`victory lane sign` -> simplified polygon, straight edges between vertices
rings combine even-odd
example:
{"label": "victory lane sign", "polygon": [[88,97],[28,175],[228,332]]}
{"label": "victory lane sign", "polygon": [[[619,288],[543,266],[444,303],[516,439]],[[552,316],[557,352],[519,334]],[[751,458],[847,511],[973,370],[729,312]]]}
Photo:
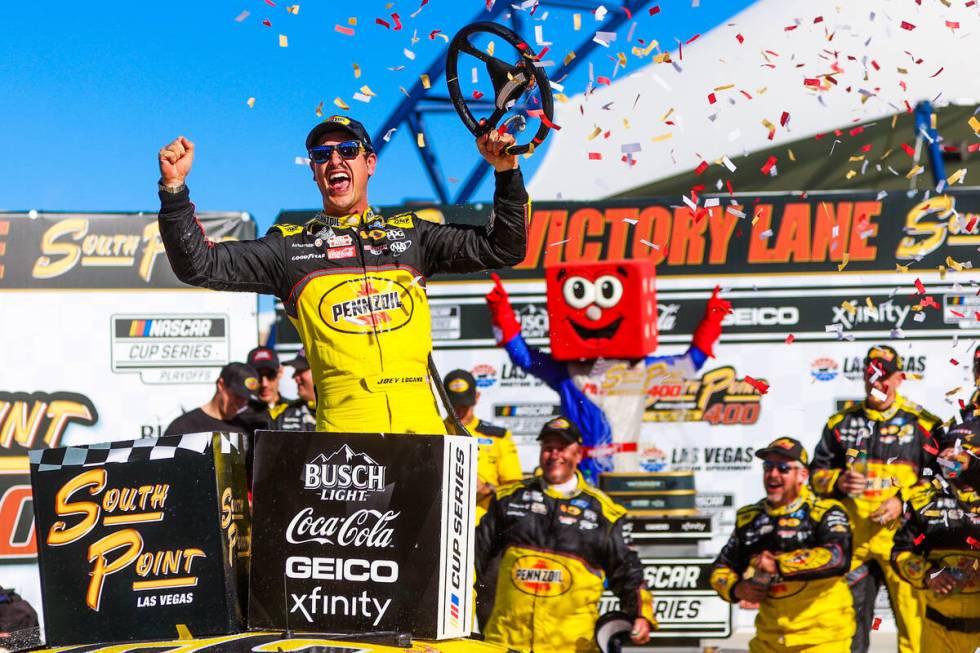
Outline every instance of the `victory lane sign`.
{"label": "victory lane sign", "polygon": [[47,645],[62,645],[172,638],[183,625],[194,636],[234,633],[242,627],[250,538],[243,451],[238,434],[203,433],[30,451],[30,459]]}
{"label": "victory lane sign", "polygon": [[399,631],[424,639],[446,639],[470,634],[475,492],[475,441],[470,437],[444,436],[258,431],[256,437],[253,489],[254,530],[249,595],[249,627],[340,633]]}

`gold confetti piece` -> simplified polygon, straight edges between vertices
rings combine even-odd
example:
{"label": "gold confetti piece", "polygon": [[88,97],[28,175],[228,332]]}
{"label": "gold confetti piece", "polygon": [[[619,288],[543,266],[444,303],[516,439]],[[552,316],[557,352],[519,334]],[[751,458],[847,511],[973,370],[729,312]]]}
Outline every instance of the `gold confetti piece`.
{"label": "gold confetti piece", "polygon": [[402,86],[399,86],[400,91],[407,97],[410,97],[410,95],[406,89]]}
{"label": "gold confetti piece", "polygon": [[911,179],[922,172],[924,169],[924,167],[920,165],[915,165],[906,175],[906,179]]}
{"label": "gold confetti piece", "polygon": [[866,306],[872,311],[876,311],[877,309],[876,307],[869,296],[866,296]]}
{"label": "gold confetti piece", "polygon": [[756,92],[759,96],[767,92],[768,88],[769,87],[762,87],[758,89],[757,88]]}
{"label": "gold confetti piece", "polygon": [[894,148],[888,148],[882,155],[879,160],[883,160],[891,154]]}
{"label": "gold confetti piece", "polygon": [[858,174],[855,170],[850,170],[846,173],[845,178],[848,180],[852,179],[852,178]]}
{"label": "gold confetti piece", "polygon": [[287,13],[289,13],[293,15],[298,15],[300,7],[301,6],[297,4],[295,5],[287,6],[286,9]]}
{"label": "gold confetti piece", "polygon": [[964,266],[958,262],[954,260],[951,256],[946,256],[946,262],[947,266],[961,273],[964,269]]}
{"label": "gold confetti piece", "polygon": [[672,138],[672,133],[669,132],[667,133],[656,136],[650,138],[652,142],[659,142],[667,140]]}
{"label": "gold confetti piece", "polygon": [[848,457],[857,457],[859,453],[857,449],[849,448],[844,454]]}
{"label": "gold confetti piece", "polygon": [[283,48],[289,47],[288,46],[288,40],[286,36],[287,35],[280,34],[279,37],[279,46]]}
{"label": "gold confetti piece", "polygon": [[565,103],[570,102],[568,98],[565,94],[561,93],[558,93],[554,94],[554,99],[558,100],[560,102]]}
{"label": "gold confetti piece", "polygon": [[654,56],[653,61],[656,63],[671,63],[672,59],[670,58],[670,54],[665,52],[665,53],[658,54]]}
{"label": "gold confetti piece", "polygon": [[255,103],[255,98],[253,97],[248,97],[246,104],[250,107],[248,108],[253,108]]}
{"label": "gold confetti piece", "polygon": [[946,276],[947,270],[946,266],[940,265],[937,268],[941,280],[945,280]]}
{"label": "gold confetti piece", "polygon": [[315,110],[315,114],[318,118],[323,116],[323,112],[322,110],[323,106],[323,102],[321,101],[317,106]]}
{"label": "gold confetti piece", "polygon": [[945,393],[945,397],[950,397],[955,395],[959,393],[962,389],[962,386],[959,386]]}
{"label": "gold confetti piece", "polygon": [[420,132],[417,135],[417,144],[419,148],[424,148],[425,146],[425,141],[424,134]]}
{"label": "gold confetti piece", "polygon": [[906,274],[909,270],[909,266],[904,266],[896,263],[896,272],[906,272]]}
{"label": "gold confetti piece", "polygon": [[333,102],[336,106],[343,110],[349,110],[350,108],[340,97],[336,97]]}
{"label": "gold confetti piece", "polygon": [[351,17],[347,19],[348,24],[352,26],[356,26],[357,24],[357,18],[355,17]]}
{"label": "gold confetti piece", "polygon": [[567,66],[576,56],[574,51],[570,51],[564,58],[563,61],[563,65]]}
{"label": "gold confetti piece", "polygon": [[495,49],[495,44],[492,40],[488,43],[487,48],[487,54],[493,57]]}
{"label": "gold confetti piece", "polygon": [[602,133],[602,129],[600,127],[596,126],[595,127],[593,131],[587,138],[587,140],[591,141],[595,139],[596,137]]}
{"label": "gold confetti piece", "polygon": [[789,160],[795,162],[796,160],[795,154],[794,154],[793,150],[788,148],[788,156]]}
{"label": "gold confetti piece", "polygon": [[420,79],[422,83],[424,89],[429,89],[431,86],[430,80],[428,75],[426,74],[421,74]]}
{"label": "gold confetti piece", "polygon": [[893,131],[896,127],[898,115],[897,112],[895,115],[893,115],[891,127]]}
{"label": "gold confetti piece", "polygon": [[360,78],[361,74],[361,70],[360,66],[356,63],[354,63],[353,66],[353,70],[355,79],[356,79]]}
{"label": "gold confetti piece", "polygon": [[664,122],[671,116],[675,109],[674,108],[670,108],[667,113],[662,116],[661,121]]}
{"label": "gold confetti piece", "polygon": [[976,116],[972,116],[968,119],[968,123],[971,129],[978,135],[980,135],[980,121]]}
{"label": "gold confetti piece", "polygon": [[624,128],[628,129],[630,128],[630,124],[628,119],[627,118],[623,118],[623,120]]}
{"label": "gold confetti piece", "polygon": [[573,19],[573,26],[575,31],[579,31],[581,28],[581,14],[575,12],[572,17]]}
{"label": "gold confetti piece", "polygon": [[376,96],[376,95],[367,85],[363,85],[360,89],[360,92],[367,96],[372,97]]}
{"label": "gold confetti piece", "polygon": [[772,123],[767,119],[762,119],[761,124],[769,131],[774,131],[776,128],[774,124]]}
{"label": "gold confetti piece", "polygon": [[718,92],[730,89],[735,87],[735,85],[733,84],[728,84],[726,85],[719,86],[712,89],[716,92]]}
{"label": "gold confetti piece", "polygon": [[857,307],[851,302],[846,300],[839,305],[844,309],[852,316],[856,315],[857,311]]}
{"label": "gold confetti piece", "polygon": [[842,257],[842,261],[837,267],[838,271],[841,272],[845,269],[848,264],[849,260],[849,254],[845,252]]}
{"label": "gold confetti piece", "polygon": [[624,69],[627,65],[627,61],[625,53],[620,52],[618,53],[617,54],[617,60],[620,66],[624,67]]}
{"label": "gold confetti piece", "polygon": [[947,178],[947,185],[951,186],[961,181],[965,177],[967,170],[966,168],[961,168]]}
{"label": "gold confetti piece", "polygon": [[864,160],[864,155],[859,155],[857,156],[853,156],[849,157],[849,162],[855,162]]}

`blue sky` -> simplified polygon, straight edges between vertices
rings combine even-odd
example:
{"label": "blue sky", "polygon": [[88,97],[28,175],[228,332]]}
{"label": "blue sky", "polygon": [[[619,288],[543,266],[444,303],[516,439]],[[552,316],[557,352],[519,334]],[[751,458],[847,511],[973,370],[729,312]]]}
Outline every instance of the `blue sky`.
{"label": "blue sky", "polygon": [[[431,0],[413,20],[421,0],[296,1],[268,3],[263,0],[173,0],[164,2],[6,2],[0,17],[0,114],[5,152],[0,159],[0,209],[107,211],[156,210],[156,150],[180,133],[195,141],[198,153],[189,183],[198,210],[249,210],[264,232],[280,209],[318,207],[319,196],[306,168],[295,163],[321,101],[324,114],[342,113],[332,102],[340,96],[372,133],[402,98],[399,86],[409,88],[446,43],[427,36],[434,29],[450,35],[485,9],[485,0]],[[751,0],[655,0],[635,16],[634,39],[657,39],[665,48],[707,30],[751,4]],[[384,153],[369,192],[373,204],[395,204],[407,198],[433,198],[413,148],[415,137],[402,128]],[[436,150],[446,163],[448,176],[464,177],[472,160],[472,138],[453,113],[433,123]],[[541,25],[545,39],[553,42],[548,58],[560,59],[603,24],[583,11],[581,31],[573,32],[571,12],[552,9]],[[598,48],[591,58],[597,75],[612,75],[615,51],[629,50],[625,40],[632,21],[626,21],[613,48]],[[568,95],[585,90],[589,66],[581,66],[565,84]],[[397,32],[374,24],[378,16],[393,24],[390,13],[398,12],[404,28]],[[365,84],[377,95],[367,105],[351,98]],[[335,32],[335,24],[348,28],[351,16],[357,19],[354,37]],[[300,4],[297,16],[285,11],[291,4]],[[403,54],[406,47],[416,53],[414,62]],[[652,17],[647,9],[655,4],[662,10]],[[288,47],[280,47],[279,34],[287,36]],[[354,63],[360,66],[361,78],[354,79]],[[239,23],[234,19],[246,10],[250,14]],[[522,165],[533,172],[533,159]],[[444,90],[444,78],[433,83]],[[416,29],[419,42],[410,43]]]}

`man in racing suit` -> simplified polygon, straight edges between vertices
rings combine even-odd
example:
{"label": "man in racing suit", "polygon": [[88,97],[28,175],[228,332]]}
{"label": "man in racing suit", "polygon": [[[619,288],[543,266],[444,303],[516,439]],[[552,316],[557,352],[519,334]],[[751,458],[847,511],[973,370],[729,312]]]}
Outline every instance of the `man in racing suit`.
{"label": "man in racing suit", "polygon": [[484,633],[486,640],[537,653],[581,653],[598,651],[592,635],[598,615],[597,605],[605,583],[620,599],[620,609],[635,619],[631,639],[636,644],[647,643],[653,621],[652,598],[645,585],[642,565],[630,546],[623,520],[626,512],[603,493],[585,483],[576,466],[582,460],[581,435],[573,423],[561,416],[549,421],[541,431],[540,475],[499,489],[476,533],[476,566],[478,583],[485,577],[486,566],[499,553],[503,554],[496,586],[496,601]]}
{"label": "man in racing suit", "polygon": [[799,653],[847,653],[854,630],[854,613],[845,577],[850,561],[851,531],[843,506],[835,500],[816,497],[807,486],[806,451],[797,440],[782,436],[754,454],[763,460],[766,499],[738,510],[735,530],[715,561],[711,577],[712,586],[724,600],[734,603],[743,600],[761,604],[755,621],[756,635],[749,645],[750,653],[790,652]]}
{"label": "man in racing suit", "polygon": [[301,348],[295,358],[284,364],[294,368],[293,378],[297,388],[297,399],[270,408],[269,413],[273,421],[272,430],[303,431],[314,431],[316,426],[316,396],[313,388],[312,377],[304,349]]}
{"label": "man in racing suit", "polygon": [[819,495],[839,499],[847,511],[853,532],[853,552],[849,576],[857,622],[852,651],[863,653],[868,649],[875,599],[883,576],[898,627],[899,649],[902,653],[918,652],[925,603],[920,592],[899,578],[890,565],[892,543],[902,512],[903,503],[924,487],[920,482],[921,471],[931,465],[936,449],[933,439],[940,426],[940,419],[897,393],[904,376],[902,360],[893,348],[884,345],[871,347],[865,359],[865,384],[867,396],[864,402],[836,413],[827,421],[810,467],[812,486]]}
{"label": "man in racing suit", "polygon": [[212,289],[269,293],[279,297],[305,345],[318,393],[317,430],[416,433],[445,433],[432,392],[427,364],[431,348],[431,325],[425,285],[429,275],[442,272],[463,273],[514,265],[525,257],[528,200],[516,157],[505,152],[514,137],[493,130],[477,139],[477,148],[497,172],[493,216],[486,227],[439,225],[418,219],[412,212],[386,217],[370,211],[366,187],[378,161],[367,133],[359,121],[336,115],[316,125],[306,139],[313,175],[323,198],[323,211],[305,225],[275,224],[262,239],[240,242],[213,242],[206,237],[195,217],[185,180],[193,162],[194,145],[182,136],[160,151],[160,233],[175,274],[186,283]]}
{"label": "man in racing suit", "polygon": [[924,591],[926,605],[920,650],[927,652],[974,653],[980,641],[980,495],[977,490],[980,479],[980,423],[973,421],[952,428],[945,436],[937,462],[941,475],[933,479],[926,491],[910,498],[910,517],[895,535],[891,562],[898,575],[912,585]]}

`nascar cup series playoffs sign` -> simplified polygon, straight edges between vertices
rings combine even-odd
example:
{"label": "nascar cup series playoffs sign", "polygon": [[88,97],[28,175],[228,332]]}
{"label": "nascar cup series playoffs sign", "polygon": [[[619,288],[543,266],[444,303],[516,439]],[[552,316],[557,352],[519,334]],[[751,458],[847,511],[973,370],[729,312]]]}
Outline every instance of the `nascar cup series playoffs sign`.
{"label": "nascar cup series playoffs sign", "polygon": [[404,631],[421,638],[442,639],[467,635],[470,629],[475,481],[475,447],[472,438],[448,436],[274,432],[261,430],[256,437],[253,495],[255,553],[250,578],[249,627],[352,633],[376,631]]}

